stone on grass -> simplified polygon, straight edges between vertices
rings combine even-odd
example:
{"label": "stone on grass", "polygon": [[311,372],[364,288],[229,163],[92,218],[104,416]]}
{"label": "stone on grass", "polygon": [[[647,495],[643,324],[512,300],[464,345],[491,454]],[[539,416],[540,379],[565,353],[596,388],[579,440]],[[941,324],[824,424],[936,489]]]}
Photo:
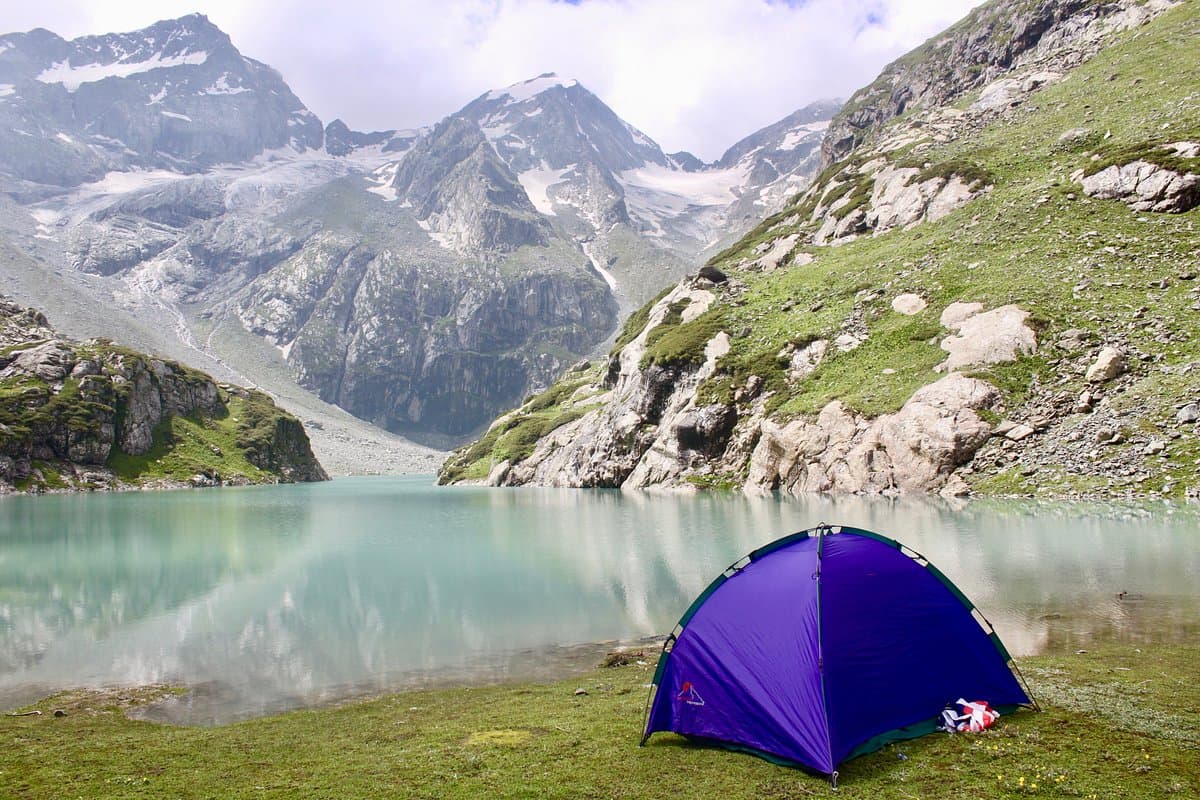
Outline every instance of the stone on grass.
{"label": "stone on grass", "polygon": [[1010,441],[1021,441],[1030,436],[1035,432],[1034,428],[1024,424],[1017,424],[1004,434]]}
{"label": "stone on grass", "polygon": [[909,316],[917,314],[927,307],[927,302],[919,295],[912,293],[905,293],[894,298],[891,304],[892,308],[897,312]]}
{"label": "stone on grass", "polygon": [[1112,347],[1104,347],[1100,351],[1095,360],[1086,372],[1086,380],[1092,383],[1104,383],[1124,373],[1127,368],[1125,356],[1119,349]]}

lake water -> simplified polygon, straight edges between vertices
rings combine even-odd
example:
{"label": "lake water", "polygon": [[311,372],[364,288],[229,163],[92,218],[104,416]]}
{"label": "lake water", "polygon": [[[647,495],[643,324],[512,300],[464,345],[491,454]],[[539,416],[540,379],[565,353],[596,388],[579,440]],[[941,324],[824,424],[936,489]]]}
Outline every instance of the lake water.
{"label": "lake water", "polygon": [[957,506],[934,500],[748,498],[740,495],[687,496],[596,490],[437,488],[426,478],[355,478],[325,484],[169,492],[0,498],[0,708],[10,708],[65,687],[170,682],[194,687],[192,693],[153,712],[178,722],[215,723],[372,692],[421,686],[551,677],[594,666],[614,640],[629,642],[667,633],[696,595],[725,567],[762,543],[821,522],[854,525],[892,536],[926,555],[981,608],[1014,654],[1083,647],[1096,640],[1177,641],[1200,634],[1200,508],[1165,504],[1121,505],[979,501]]}

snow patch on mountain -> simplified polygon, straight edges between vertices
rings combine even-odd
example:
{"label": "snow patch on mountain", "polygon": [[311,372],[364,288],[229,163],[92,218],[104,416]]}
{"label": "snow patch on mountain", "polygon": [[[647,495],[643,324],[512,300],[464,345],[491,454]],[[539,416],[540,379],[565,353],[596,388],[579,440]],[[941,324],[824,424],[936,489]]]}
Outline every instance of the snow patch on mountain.
{"label": "snow patch on mountain", "polygon": [[159,112],[163,116],[188,122],[192,122],[191,117],[180,113],[163,110]]}
{"label": "snow patch on mountain", "polygon": [[40,82],[50,84],[60,83],[70,92],[76,92],[82,84],[95,82],[112,77],[126,77],[155,69],[204,64],[208,58],[208,52],[201,51],[194,53],[184,53],[177,56],[164,57],[157,53],[147,60],[135,62],[97,63],[74,66],[67,60],[56,62],[35,77]]}
{"label": "snow patch on mountain", "polygon": [[562,181],[565,175],[575,169],[576,165],[572,164],[560,169],[550,168],[543,160],[540,169],[528,170],[518,174],[518,179],[534,207],[541,213],[550,216],[557,216],[548,191],[550,187]]}
{"label": "snow patch on mountain", "polygon": [[492,101],[501,100],[508,96],[507,105],[524,102],[547,90],[557,87],[569,88],[577,85],[577,81],[573,79],[562,79],[553,73],[546,73],[535,78],[514,84],[505,88],[488,92],[487,99]]}
{"label": "snow patch on mountain", "polygon": [[234,86],[229,83],[230,73],[224,73],[215,83],[204,91],[204,94],[211,95],[230,95],[244,93],[251,91],[250,89],[242,86]]}
{"label": "snow patch on mountain", "polygon": [[398,192],[393,184],[400,161],[395,162],[381,167],[368,176],[367,180],[371,185],[367,187],[367,191],[382,197],[386,202],[392,202],[398,200]]}
{"label": "snow patch on mountain", "polygon": [[793,150],[800,144],[813,134],[822,132],[828,128],[830,120],[820,121],[798,126],[789,131],[778,147],[779,150]]}
{"label": "snow patch on mountain", "polygon": [[46,209],[32,209],[30,213],[36,224],[36,229],[35,238],[49,240],[55,240],[53,228],[58,222],[60,218],[60,214],[54,210]]}
{"label": "snow patch on mountain", "polygon": [[501,114],[494,114],[487,117],[479,123],[480,130],[495,150],[497,142],[512,135],[511,131],[516,122],[505,122],[506,116]]}
{"label": "snow patch on mountain", "polygon": [[584,242],[580,245],[583,252],[590,262],[593,267],[607,283],[611,291],[615,294],[618,288],[617,280],[613,274],[601,265],[600,261],[592,252],[590,243]]}
{"label": "snow patch on mountain", "polygon": [[0,98],[9,96],[15,94],[15,86],[12,84],[0,84]]}
{"label": "snow patch on mountain", "polygon": [[623,171],[617,176],[623,185],[685,198],[693,205],[724,205],[737,199],[736,188],[742,186],[748,177],[743,166],[736,166],[732,168],[690,172],[648,163],[637,169]]}

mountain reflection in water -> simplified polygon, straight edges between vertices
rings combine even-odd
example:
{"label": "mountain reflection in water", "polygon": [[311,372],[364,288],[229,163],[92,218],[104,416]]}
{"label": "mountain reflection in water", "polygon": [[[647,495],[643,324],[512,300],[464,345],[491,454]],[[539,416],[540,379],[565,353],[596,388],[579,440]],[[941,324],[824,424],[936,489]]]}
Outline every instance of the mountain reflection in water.
{"label": "mountain reflection in water", "polygon": [[426,478],[359,478],[325,484],[175,492],[4,498],[0,503],[0,707],[11,707],[64,687],[170,682],[195,688],[161,714],[180,721],[216,723],[368,692],[441,684],[548,678],[595,665],[611,640],[632,640],[667,633],[693,598],[726,566],[762,543],[821,522],[854,525],[892,536],[927,556],[981,608],[1015,655],[1082,646],[1098,638],[1146,642],[1183,640],[1200,630],[1200,512],[1188,506],[980,501],[959,505],[928,499],[746,497],[738,494],[688,495],[592,490],[437,488]]}

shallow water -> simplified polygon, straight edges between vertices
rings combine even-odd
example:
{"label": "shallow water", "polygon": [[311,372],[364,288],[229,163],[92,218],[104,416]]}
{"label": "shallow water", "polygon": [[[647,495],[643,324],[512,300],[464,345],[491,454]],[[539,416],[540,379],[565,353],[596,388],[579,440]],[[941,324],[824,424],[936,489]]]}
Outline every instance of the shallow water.
{"label": "shallow water", "polygon": [[594,665],[614,640],[634,641],[668,632],[691,601],[723,568],[762,543],[821,522],[854,525],[892,536],[926,555],[978,605],[1015,655],[1082,647],[1099,640],[1178,641],[1200,633],[1200,509],[1194,506],[976,501],[957,506],[934,500],[748,498],[737,494],[693,496],[595,490],[436,488],[425,478],[355,478],[325,484],[193,491],[3,498],[0,502],[0,708],[13,707],[65,687],[170,682],[194,687],[189,695],[153,712],[178,722],[217,723],[366,693],[421,686],[555,677]]}

